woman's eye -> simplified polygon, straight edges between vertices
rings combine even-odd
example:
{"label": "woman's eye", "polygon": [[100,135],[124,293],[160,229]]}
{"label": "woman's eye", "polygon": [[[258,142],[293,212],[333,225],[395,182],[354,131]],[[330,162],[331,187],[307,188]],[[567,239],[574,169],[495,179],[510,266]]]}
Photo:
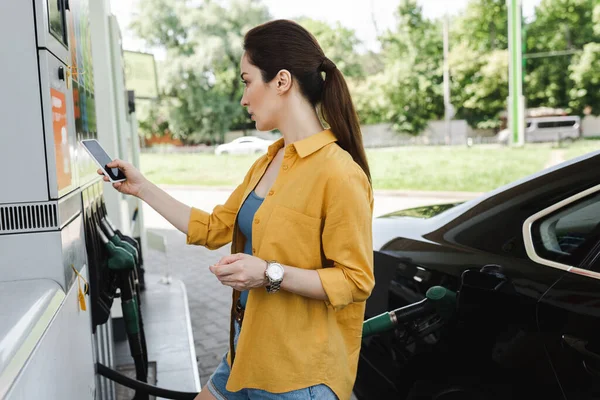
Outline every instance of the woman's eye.
{"label": "woman's eye", "polygon": [[242,83],[247,86],[248,82],[244,80],[242,80]]}

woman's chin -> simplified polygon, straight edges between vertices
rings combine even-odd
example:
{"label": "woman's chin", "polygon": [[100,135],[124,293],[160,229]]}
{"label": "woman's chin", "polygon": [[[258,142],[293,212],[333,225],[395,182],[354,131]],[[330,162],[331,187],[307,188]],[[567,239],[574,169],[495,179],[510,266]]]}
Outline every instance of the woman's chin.
{"label": "woman's chin", "polygon": [[264,131],[269,131],[274,129],[276,128],[271,128],[269,125],[265,124],[263,124],[259,121],[255,121],[255,127],[257,131],[266,132]]}

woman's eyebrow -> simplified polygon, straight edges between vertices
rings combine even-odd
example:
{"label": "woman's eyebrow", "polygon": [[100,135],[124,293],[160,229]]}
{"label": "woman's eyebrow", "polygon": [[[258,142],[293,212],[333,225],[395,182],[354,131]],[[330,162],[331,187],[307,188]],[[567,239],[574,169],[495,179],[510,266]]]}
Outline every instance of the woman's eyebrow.
{"label": "woman's eyebrow", "polygon": [[242,72],[240,75],[241,79],[244,79],[244,75],[249,73],[245,72]]}

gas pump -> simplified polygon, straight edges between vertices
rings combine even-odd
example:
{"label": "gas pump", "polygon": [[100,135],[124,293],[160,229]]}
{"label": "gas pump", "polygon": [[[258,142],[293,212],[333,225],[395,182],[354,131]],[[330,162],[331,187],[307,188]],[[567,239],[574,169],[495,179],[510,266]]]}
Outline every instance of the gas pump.
{"label": "gas pump", "polygon": [[[97,138],[117,157],[139,159],[134,108],[124,84],[116,19],[108,14],[105,1],[75,0],[34,0],[26,2],[0,2],[0,45],[4,62],[0,64],[0,74],[3,78],[3,94],[0,98],[0,169],[3,173],[0,195],[0,348],[0,399],[116,399],[115,382],[136,388],[135,400],[147,399],[149,394],[170,398],[194,398],[196,393],[175,392],[148,385],[148,354],[141,307],[143,275],[143,219],[137,201],[126,200],[114,191],[105,193],[94,163],[78,144],[79,140]],[[130,351],[136,367],[136,380],[115,372],[113,328],[115,307],[122,313]],[[129,221],[137,222],[130,229]]]}
{"label": "gas pump", "polygon": [[93,360],[100,359],[112,365],[110,330],[106,329],[92,333],[90,296],[86,292],[85,281],[90,282],[90,238],[85,235],[85,219],[89,213],[83,209],[82,187],[92,184],[94,169],[91,160],[83,158],[77,147],[77,140],[96,135],[93,77],[89,52],[87,2],[77,0],[36,0],[29,2],[1,2],[0,7],[0,43],[4,62],[0,68],[3,78],[3,95],[0,101],[2,120],[0,155],[0,168],[5,172],[0,197],[0,273],[3,296],[0,300],[0,338],[0,398],[13,399],[42,398],[114,398],[108,394],[115,389],[109,381],[97,382]]}

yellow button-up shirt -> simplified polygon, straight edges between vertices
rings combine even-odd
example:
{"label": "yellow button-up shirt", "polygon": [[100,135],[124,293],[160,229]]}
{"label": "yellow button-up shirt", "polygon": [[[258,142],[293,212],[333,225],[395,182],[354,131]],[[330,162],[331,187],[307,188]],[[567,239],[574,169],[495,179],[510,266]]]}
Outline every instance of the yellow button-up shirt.
{"label": "yellow button-up shirt", "polygon": [[[274,393],[281,393],[321,384],[329,386],[341,400],[350,398],[356,374],[361,340],[365,303],[374,286],[372,232],[373,193],[366,175],[350,154],[337,145],[335,136],[329,129],[284,147],[284,158],[278,176],[260,208],[256,211],[252,228],[253,256],[299,268],[317,270],[329,301],[316,300],[282,290],[271,295],[263,288],[250,290],[242,328],[235,353],[231,347],[227,363],[232,367],[226,390],[236,391],[246,388],[255,388]],[[243,252],[245,239],[236,222],[238,213],[246,198],[259,182],[273,158],[284,145],[283,137],[270,146],[267,154],[259,158],[250,169],[244,180],[234,191],[226,202],[209,213],[193,208],[188,228],[187,243],[216,249],[232,241],[232,253]],[[234,290],[232,309],[241,294]]]}

